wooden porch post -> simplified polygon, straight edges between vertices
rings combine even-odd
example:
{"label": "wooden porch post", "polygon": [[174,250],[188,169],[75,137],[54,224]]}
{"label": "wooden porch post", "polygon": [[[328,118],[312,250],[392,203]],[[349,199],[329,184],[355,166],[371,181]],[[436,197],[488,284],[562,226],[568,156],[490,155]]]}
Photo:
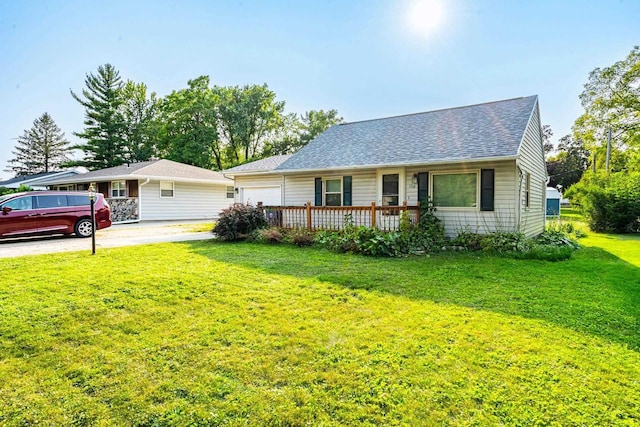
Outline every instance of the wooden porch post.
{"label": "wooden porch post", "polygon": [[372,202],[371,205],[371,227],[374,228],[376,227],[376,207],[375,202]]}
{"label": "wooden porch post", "polygon": [[307,227],[309,232],[313,231],[312,230],[312,222],[311,207],[311,203],[309,200],[306,204],[307,222]]}

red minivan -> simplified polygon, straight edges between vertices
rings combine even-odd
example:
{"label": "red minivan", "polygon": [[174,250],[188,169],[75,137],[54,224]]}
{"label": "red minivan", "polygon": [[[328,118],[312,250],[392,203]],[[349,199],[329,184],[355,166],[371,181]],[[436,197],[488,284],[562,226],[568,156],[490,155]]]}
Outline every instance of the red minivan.
{"label": "red minivan", "polygon": [[[92,233],[92,229],[89,192],[36,191],[11,194],[0,196],[0,238],[35,235],[62,234],[70,235],[74,233],[80,237],[89,237]],[[101,193],[96,193],[95,200],[95,218],[98,230],[111,226],[111,209]]]}

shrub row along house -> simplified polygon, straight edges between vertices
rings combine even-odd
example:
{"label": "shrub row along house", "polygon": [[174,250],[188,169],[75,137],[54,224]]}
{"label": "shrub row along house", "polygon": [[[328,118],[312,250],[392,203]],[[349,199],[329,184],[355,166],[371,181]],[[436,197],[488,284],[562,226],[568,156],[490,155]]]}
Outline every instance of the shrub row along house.
{"label": "shrub row along house", "polygon": [[531,237],[544,231],[545,211],[546,172],[537,95],[456,108],[334,125],[292,156],[277,156],[238,166],[223,172],[225,176],[234,179],[236,202],[268,205],[267,213],[281,226],[315,229],[343,227],[346,215],[354,224],[389,228],[398,227],[399,212],[407,210],[415,215],[417,204],[432,201],[450,236],[462,230],[484,233],[495,231],[519,231]]}

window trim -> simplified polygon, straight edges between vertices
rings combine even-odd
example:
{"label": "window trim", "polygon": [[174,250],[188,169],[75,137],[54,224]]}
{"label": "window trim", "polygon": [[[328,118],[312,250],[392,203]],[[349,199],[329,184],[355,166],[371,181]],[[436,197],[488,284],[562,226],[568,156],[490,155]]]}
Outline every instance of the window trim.
{"label": "window trim", "polygon": [[[159,184],[159,192],[160,198],[166,198],[170,199],[175,197],[175,182],[173,181],[160,181]],[[172,185],[171,186],[171,194],[170,196],[166,196],[162,194],[163,190],[162,186],[167,183]],[[168,191],[168,189],[164,189],[164,191]]]}
{"label": "window trim", "polygon": [[401,207],[406,200],[406,170],[403,168],[384,168],[377,170],[376,181],[376,191],[377,205],[383,206],[382,201],[383,193],[383,175],[392,175],[397,174],[399,179],[398,184],[399,189],[398,198],[398,205]]}
{"label": "window trim", "polygon": [[[322,196],[323,206],[330,206],[334,207],[339,206],[343,206],[343,176],[331,176],[329,177],[322,177]],[[340,195],[339,199],[340,205],[328,205],[326,201],[327,189],[327,181],[339,181],[339,185],[340,191],[338,192],[330,192],[327,194],[338,194]]]}
{"label": "window trim", "polygon": [[531,207],[531,175],[529,172],[525,172],[525,208],[528,209]]}
{"label": "window trim", "polygon": [[[127,196],[127,191],[126,180],[117,180],[115,181],[111,181],[109,190],[110,198],[115,199],[125,199]],[[122,188],[118,188],[118,192],[123,191],[123,195],[119,195],[114,196],[114,184],[118,183],[116,184],[122,184]]]}
{"label": "window trim", "polygon": [[[440,171],[430,172],[429,181],[430,198],[433,202],[435,207],[439,210],[448,211],[471,212],[480,212],[481,195],[480,169],[474,169],[445,171]],[[436,197],[434,189],[435,180],[436,175],[470,175],[475,173],[476,177],[476,196],[475,207],[467,207],[439,206],[435,204]]]}
{"label": "window trim", "polygon": [[235,199],[235,195],[236,191],[235,192],[235,188],[232,184],[231,186],[227,185],[226,188],[226,199]]}

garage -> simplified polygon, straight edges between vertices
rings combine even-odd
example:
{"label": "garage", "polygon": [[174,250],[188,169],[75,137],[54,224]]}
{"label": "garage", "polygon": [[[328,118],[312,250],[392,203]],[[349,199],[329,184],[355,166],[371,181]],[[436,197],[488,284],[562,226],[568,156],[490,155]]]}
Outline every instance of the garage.
{"label": "garage", "polygon": [[256,205],[261,202],[265,206],[280,206],[282,203],[282,194],[280,186],[269,186],[267,187],[246,187],[242,188],[242,202],[245,204],[249,204]]}

